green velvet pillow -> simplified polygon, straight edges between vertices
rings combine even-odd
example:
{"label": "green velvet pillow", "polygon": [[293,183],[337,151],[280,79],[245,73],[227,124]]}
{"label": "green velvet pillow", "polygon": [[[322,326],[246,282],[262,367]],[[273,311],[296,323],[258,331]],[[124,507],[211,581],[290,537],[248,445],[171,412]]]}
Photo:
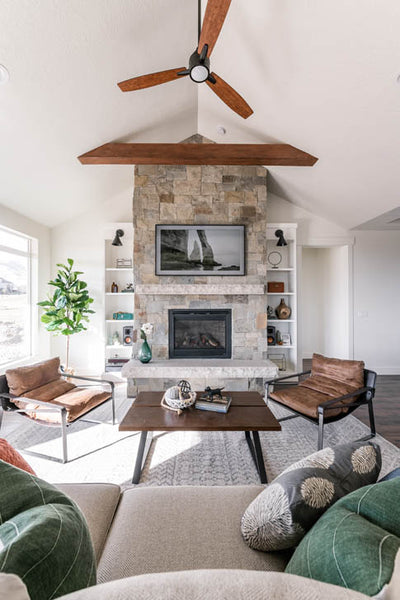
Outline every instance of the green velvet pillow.
{"label": "green velvet pillow", "polygon": [[87,524],[82,514],[73,501],[51,485],[28,473],[12,466],[0,460],[0,571],[18,575],[27,587],[31,600],[49,600],[92,585],[96,584],[96,569],[95,556]]}
{"label": "green velvet pillow", "polygon": [[396,554],[400,546],[400,477],[358,489],[339,500],[322,516],[302,540],[287,566],[286,572],[349,588],[371,596],[377,594],[391,578]]}

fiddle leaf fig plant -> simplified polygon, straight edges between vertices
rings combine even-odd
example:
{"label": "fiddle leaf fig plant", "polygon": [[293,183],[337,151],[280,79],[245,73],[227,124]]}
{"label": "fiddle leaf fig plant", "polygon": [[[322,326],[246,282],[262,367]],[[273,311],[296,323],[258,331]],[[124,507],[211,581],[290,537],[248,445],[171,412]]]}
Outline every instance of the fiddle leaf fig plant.
{"label": "fiddle leaf fig plant", "polygon": [[37,303],[44,309],[41,320],[45,325],[46,329],[56,335],[62,335],[66,336],[66,369],[68,372],[69,362],[69,344],[70,336],[88,329],[85,324],[89,321],[89,315],[95,313],[89,308],[94,299],[90,297],[87,288],[87,283],[78,278],[83,272],[73,270],[74,261],[70,258],[67,258],[67,265],[60,263],[56,264],[59,268],[56,277],[47,283],[55,288],[54,292],[48,294],[48,299]]}

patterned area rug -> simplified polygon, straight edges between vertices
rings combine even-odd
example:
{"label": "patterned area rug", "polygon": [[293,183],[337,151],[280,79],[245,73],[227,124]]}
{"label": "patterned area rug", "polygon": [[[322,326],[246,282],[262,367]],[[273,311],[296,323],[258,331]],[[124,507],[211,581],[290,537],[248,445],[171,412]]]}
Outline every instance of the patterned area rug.
{"label": "patterned area rug", "polygon": [[[243,432],[187,432],[157,433],[155,433],[139,486],[204,485],[235,485],[258,484],[259,480]],[[69,428],[68,444],[71,461],[65,465],[26,455],[27,459],[39,476],[51,482],[109,482],[130,487],[140,433],[118,432],[118,426],[77,423]],[[316,451],[317,437],[317,427],[303,419],[299,418],[282,423],[282,432],[261,432],[260,436],[269,481],[294,462]],[[29,449],[60,456],[61,443],[59,430],[31,424],[21,417],[6,414],[1,435],[20,450]],[[325,447],[361,438],[369,433],[368,428],[352,415],[341,421],[325,426]],[[380,445],[383,457],[382,475],[400,465],[400,450],[379,435],[374,440]],[[118,402],[118,415],[120,420],[132,402],[121,393]],[[110,406],[105,406],[92,413],[94,419],[109,418]],[[271,403],[270,408],[278,418],[289,413],[285,409]]]}

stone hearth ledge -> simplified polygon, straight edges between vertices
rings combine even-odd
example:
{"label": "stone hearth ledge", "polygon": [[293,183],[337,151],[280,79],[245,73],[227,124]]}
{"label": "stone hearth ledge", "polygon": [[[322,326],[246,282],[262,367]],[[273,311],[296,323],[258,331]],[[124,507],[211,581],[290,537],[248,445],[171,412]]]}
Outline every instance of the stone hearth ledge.
{"label": "stone hearth ledge", "polygon": [[204,295],[265,295],[265,286],[257,284],[234,284],[228,285],[214,284],[187,284],[143,285],[136,285],[135,293],[139,294],[148,295]]}
{"label": "stone hearth ledge", "polygon": [[138,379],[149,378],[153,379],[190,378],[225,378],[234,379],[238,378],[249,379],[257,378],[268,379],[278,376],[278,367],[271,361],[267,359],[263,360],[210,359],[187,359],[153,360],[149,363],[143,364],[137,359],[133,359],[124,365],[121,372],[122,376],[128,379]]}

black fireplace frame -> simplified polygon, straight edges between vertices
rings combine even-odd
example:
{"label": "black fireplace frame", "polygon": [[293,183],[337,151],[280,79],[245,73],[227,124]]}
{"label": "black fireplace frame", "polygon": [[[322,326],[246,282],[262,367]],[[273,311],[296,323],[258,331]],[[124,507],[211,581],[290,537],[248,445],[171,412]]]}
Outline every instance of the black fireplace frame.
{"label": "black fireplace frame", "polygon": [[[211,358],[230,359],[232,354],[232,309],[168,309],[168,322],[169,326],[168,333],[168,346],[170,359],[188,358]],[[210,348],[206,349],[202,348],[192,348],[183,350],[174,348],[174,333],[175,323],[174,318],[176,314],[181,318],[191,320],[197,315],[210,320],[221,320],[221,315],[225,317],[225,348]]]}

